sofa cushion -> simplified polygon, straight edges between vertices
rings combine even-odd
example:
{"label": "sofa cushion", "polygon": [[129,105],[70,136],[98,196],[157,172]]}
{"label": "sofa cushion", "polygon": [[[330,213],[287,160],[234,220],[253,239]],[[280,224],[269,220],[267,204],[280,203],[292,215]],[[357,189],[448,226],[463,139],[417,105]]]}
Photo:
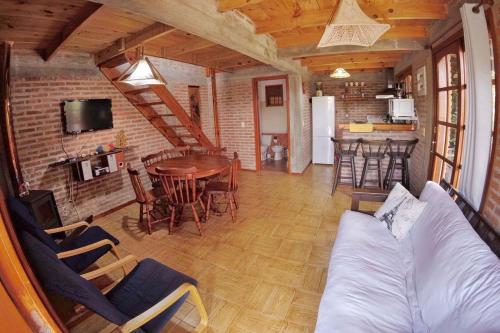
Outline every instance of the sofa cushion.
{"label": "sofa cushion", "polygon": [[428,202],[427,206],[410,233],[414,259],[414,286],[422,318],[432,332],[500,332],[500,261],[480,238],[463,215],[458,207],[446,192],[437,184],[428,181],[419,199]]}
{"label": "sofa cushion", "polygon": [[420,215],[427,204],[418,200],[404,187],[399,183],[397,183],[383,204],[375,213],[375,217],[384,223],[398,241],[405,238],[409,231]]}
{"label": "sofa cushion", "polygon": [[365,214],[348,211],[342,215],[330,262],[326,287],[321,300],[316,328],[317,333],[346,332],[354,333],[361,332],[412,332],[412,320],[405,292],[406,284],[398,253],[399,243],[376,218]]}

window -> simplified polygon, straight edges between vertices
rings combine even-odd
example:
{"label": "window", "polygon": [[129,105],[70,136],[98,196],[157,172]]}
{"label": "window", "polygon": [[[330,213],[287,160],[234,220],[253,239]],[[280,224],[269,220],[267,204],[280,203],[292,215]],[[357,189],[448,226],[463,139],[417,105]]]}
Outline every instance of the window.
{"label": "window", "polygon": [[445,179],[455,187],[458,183],[460,172],[460,159],[462,148],[465,114],[465,87],[464,54],[463,39],[459,38],[434,53],[435,92],[436,102],[436,107],[433,128],[433,138],[431,150],[431,161],[430,178],[435,181]]}

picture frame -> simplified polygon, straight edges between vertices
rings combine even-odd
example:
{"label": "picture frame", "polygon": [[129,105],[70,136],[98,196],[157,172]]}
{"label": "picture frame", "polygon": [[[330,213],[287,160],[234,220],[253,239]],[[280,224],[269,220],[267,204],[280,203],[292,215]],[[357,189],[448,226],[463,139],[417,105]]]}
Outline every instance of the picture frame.
{"label": "picture frame", "polygon": [[419,96],[425,96],[427,91],[426,71],[426,67],[425,65],[418,68],[416,73],[417,95]]}

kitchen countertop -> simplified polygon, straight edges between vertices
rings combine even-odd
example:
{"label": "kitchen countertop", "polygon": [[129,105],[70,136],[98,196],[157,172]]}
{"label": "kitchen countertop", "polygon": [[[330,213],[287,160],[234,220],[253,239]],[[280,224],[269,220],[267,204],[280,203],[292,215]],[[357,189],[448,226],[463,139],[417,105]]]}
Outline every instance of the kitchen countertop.
{"label": "kitchen countertop", "polygon": [[[381,123],[374,123],[373,126],[373,130],[376,131],[415,131],[416,129],[416,125],[414,124],[403,124]],[[343,124],[338,124],[338,128],[345,130],[349,130],[349,126],[348,122]]]}

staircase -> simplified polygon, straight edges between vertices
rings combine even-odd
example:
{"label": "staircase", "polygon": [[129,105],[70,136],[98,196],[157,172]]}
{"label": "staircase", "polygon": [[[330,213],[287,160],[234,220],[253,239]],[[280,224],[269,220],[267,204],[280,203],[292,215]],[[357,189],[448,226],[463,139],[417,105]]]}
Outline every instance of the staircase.
{"label": "staircase", "polygon": [[181,146],[204,147],[209,148],[214,147],[198,125],[193,122],[191,118],[167,88],[165,80],[162,78],[165,85],[153,85],[133,86],[117,81],[118,79],[136,60],[135,56],[130,54],[123,54],[105,62],[99,66],[101,71],[106,77],[127,99],[131,104],[135,106],[152,125],[174,146]]}

